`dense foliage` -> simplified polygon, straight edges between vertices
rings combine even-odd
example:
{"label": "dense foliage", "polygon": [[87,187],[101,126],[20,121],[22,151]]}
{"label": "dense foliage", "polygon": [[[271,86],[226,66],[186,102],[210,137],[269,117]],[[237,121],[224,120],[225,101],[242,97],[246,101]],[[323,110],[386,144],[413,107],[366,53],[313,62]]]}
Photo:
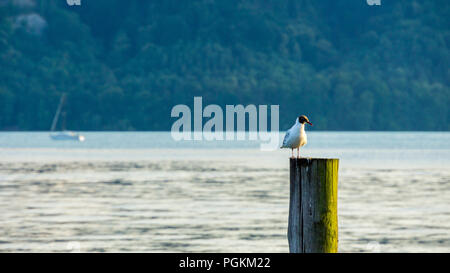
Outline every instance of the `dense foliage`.
{"label": "dense foliage", "polygon": [[449,108],[450,100],[450,2],[446,0],[382,0],[382,6],[368,6],[365,0],[154,0],[150,1],[128,0],[81,0],[82,6],[68,6],[64,0],[0,0],[0,130],[48,130],[62,93],[67,93],[67,128],[75,130],[169,130],[175,119],[170,117],[170,109],[177,104],[193,104],[193,96],[203,96],[203,104],[280,104],[281,129],[286,129],[299,114],[306,114],[315,125],[314,129],[329,130],[450,130]]}

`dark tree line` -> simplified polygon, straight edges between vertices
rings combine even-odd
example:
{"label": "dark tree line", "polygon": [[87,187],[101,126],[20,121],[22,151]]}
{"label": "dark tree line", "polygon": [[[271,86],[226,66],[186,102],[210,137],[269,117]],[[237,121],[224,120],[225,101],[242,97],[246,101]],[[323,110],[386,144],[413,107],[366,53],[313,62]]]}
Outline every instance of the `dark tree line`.
{"label": "dark tree line", "polygon": [[416,1],[383,1],[381,6],[367,6],[366,1],[328,0],[317,1],[303,0],[196,0],[184,1],[176,0],[130,1],[110,0],[83,1],[80,7],[66,5],[65,1],[5,1],[0,1],[0,130],[48,130],[62,92],[67,94],[67,126],[74,130],[169,130],[174,119],[170,118],[170,109],[177,104],[192,105],[194,96],[203,96],[203,104],[280,104],[281,129],[288,127],[299,114],[306,114],[315,123],[315,129],[328,130],[449,130],[450,78],[450,2],[446,0]]}

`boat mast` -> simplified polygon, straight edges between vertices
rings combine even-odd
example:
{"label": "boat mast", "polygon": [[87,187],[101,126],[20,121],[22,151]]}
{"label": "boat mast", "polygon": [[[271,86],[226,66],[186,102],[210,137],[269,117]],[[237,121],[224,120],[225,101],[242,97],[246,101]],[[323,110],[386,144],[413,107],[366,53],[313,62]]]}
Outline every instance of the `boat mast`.
{"label": "boat mast", "polygon": [[66,95],[64,92],[61,97],[60,102],[55,115],[52,123],[51,130],[52,131],[54,131],[58,121],[59,116],[61,112],[62,107],[64,103]]}

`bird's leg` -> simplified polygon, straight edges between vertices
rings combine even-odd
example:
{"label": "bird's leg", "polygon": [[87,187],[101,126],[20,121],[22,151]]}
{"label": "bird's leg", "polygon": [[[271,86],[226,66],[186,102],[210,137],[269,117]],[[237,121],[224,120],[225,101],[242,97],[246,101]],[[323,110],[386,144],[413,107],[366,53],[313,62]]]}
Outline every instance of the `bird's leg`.
{"label": "bird's leg", "polygon": [[297,158],[299,158],[299,146],[297,149]]}
{"label": "bird's leg", "polygon": [[292,150],[292,154],[291,158],[294,158],[294,152],[293,151],[294,149],[292,147],[291,152]]}

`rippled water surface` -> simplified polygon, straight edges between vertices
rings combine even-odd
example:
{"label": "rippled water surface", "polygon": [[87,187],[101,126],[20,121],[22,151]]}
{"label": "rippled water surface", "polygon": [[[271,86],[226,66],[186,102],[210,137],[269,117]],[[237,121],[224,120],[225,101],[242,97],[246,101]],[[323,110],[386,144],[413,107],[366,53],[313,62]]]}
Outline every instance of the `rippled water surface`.
{"label": "rippled water surface", "polygon": [[[47,133],[0,133],[0,252],[65,252],[70,251],[129,252],[288,252],[287,229],[289,190],[288,168],[290,151],[284,150],[262,152],[256,142],[173,142],[168,132],[143,133],[84,133],[87,139],[84,143],[51,141]],[[338,210],[339,214],[339,252],[377,251],[386,252],[450,252],[450,133],[354,133],[310,132],[308,146],[301,151],[304,157],[340,157]]]}

